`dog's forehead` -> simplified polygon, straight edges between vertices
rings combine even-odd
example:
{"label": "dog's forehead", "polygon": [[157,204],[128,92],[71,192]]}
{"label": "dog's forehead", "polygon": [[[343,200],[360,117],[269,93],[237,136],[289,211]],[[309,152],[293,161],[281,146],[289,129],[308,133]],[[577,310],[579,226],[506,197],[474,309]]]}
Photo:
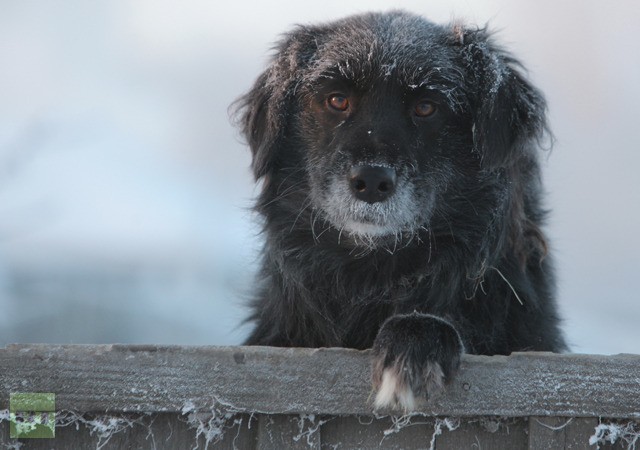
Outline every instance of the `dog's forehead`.
{"label": "dog's forehead", "polygon": [[321,80],[329,76],[339,76],[355,83],[370,84],[373,78],[385,78],[393,75],[395,80],[408,86],[417,86],[433,82],[435,78],[457,78],[456,59],[457,54],[451,44],[454,31],[430,22],[422,17],[404,13],[372,14],[350,17],[326,26],[321,31],[322,39],[318,39],[318,49],[310,63],[307,81]]}

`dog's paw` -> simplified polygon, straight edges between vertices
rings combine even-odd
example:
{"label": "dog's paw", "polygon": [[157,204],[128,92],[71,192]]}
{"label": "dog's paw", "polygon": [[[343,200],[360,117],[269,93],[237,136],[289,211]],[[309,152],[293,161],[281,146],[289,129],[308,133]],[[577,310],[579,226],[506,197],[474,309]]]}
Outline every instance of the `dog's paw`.
{"label": "dog's paw", "polygon": [[443,319],[425,314],[414,313],[407,315],[398,315],[390,317],[382,326],[373,345],[372,380],[376,395],[374,403],[375,409],[399,407],[407,411],[415,410],[420,403],[438,394],[452,379],[460,365],[460,357],[464,350],[463,343],[456,329],[448,322]]}

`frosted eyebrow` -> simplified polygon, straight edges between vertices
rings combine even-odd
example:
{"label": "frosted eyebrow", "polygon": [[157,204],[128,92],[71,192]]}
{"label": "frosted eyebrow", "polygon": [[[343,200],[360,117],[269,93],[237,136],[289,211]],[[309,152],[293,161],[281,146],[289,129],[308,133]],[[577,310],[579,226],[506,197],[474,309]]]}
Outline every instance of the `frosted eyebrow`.
{"label": "frosted eyebrow", "polygon": [[455,111],[463,111],[466,100],[466,95],[463,88],[463,80],[459,78],[463,75],[455,70],[453,74],[443,74],[444,70],[439,68],[433,68],[418,74],[414,73],[412,77],[407,77],[404,81],[406,89],[410,91],[423,90],[425,93],[432,92],[439,94],[445,101],[448,107]]}

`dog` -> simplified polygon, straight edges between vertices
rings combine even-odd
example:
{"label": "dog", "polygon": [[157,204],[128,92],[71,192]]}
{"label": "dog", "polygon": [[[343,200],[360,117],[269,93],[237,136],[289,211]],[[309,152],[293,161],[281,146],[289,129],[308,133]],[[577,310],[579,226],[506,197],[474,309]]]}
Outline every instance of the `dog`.
{"label": "dog", "polygon": [[539,91],[527,80],[518,61],[498,45],[488,30],[458,23],[442,26],[405,11],[355,15],[330,23],[297,27],[280,39],[271,63],[236,105],[236,118],[252,152],[252,170],[260,185],[256,209],[263,221],[264,245],[258,286],[249,319],[255,326],[245,344],[287,347],[345,347],[371,350],[375,409],[398,408],[410,411],[442,391],[458,370],[462,353],[503,356],[515,351],[566,351],[554,297],[554,273],[543,230],[546,212],[543,208],[539,158],[549,136],[545,100]]}

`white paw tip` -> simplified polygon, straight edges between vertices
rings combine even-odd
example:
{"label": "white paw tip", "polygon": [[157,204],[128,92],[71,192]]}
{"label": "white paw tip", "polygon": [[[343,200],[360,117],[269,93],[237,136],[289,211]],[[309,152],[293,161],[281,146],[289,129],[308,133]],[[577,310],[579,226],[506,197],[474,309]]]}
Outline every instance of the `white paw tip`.
{"label": "white paw tip", "polygon": [[389,408],[397,405],[406,410],[414,410],[416,407],[416,399],[410,387],[405,384],[395,370],[388,368],[383,371],[381,383],[377,392],[374,404],[376,409]]}

